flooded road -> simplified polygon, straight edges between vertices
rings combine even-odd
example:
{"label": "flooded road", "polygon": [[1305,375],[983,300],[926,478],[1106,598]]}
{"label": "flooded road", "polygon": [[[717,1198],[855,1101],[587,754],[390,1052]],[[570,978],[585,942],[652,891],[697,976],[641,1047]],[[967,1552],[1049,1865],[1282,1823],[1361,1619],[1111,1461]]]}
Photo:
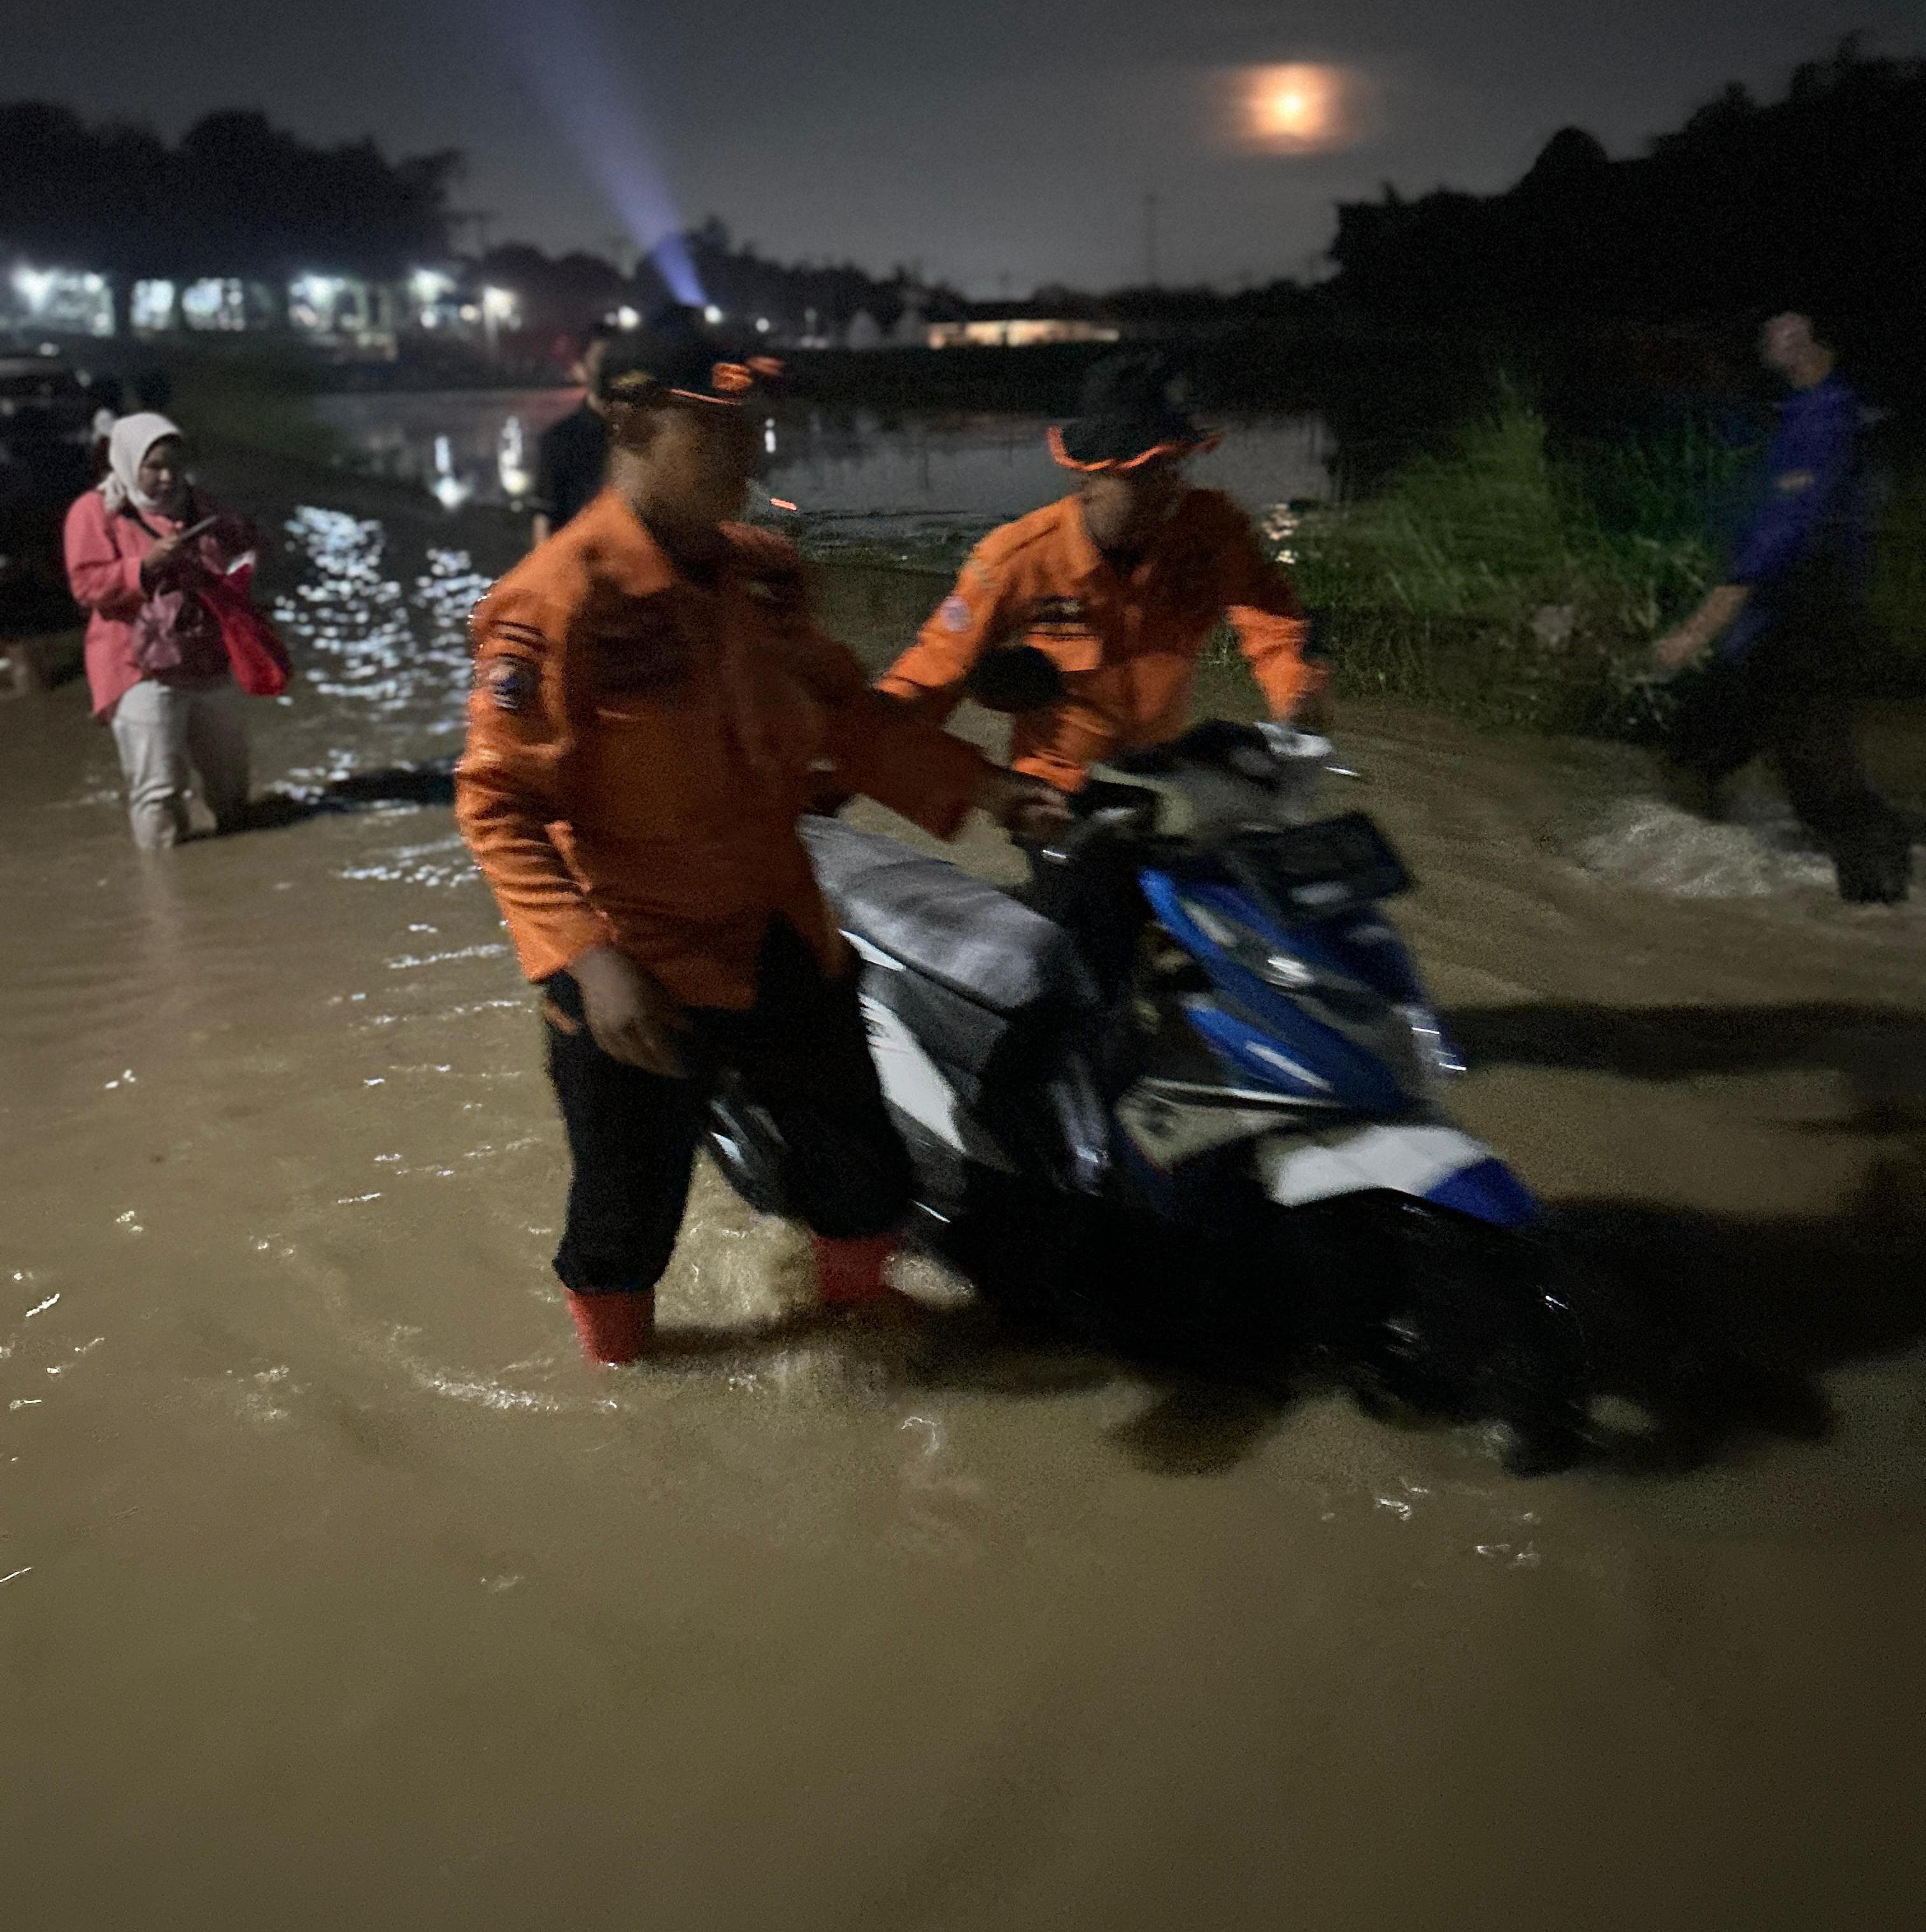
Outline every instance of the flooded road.
{"label": "flooded road", "polygon": [[[1454,724],[1359,707],[1343,740],[1421,884],[1400,913],[1473,1055],[1461,1111],[1516,1162],[1634,1300],[1732,1343],[1808,1397],[1769,1416],[1712,1414],[1690,1456],[1521,1483],[1454,1434],[1393,1430],[1328,1399],[1286,1405],[1098,1359],[997,1354],[934,1388],[911,1376],[902,1339],[755,1330],[808,1300],[801,1244],[703,1178],[663,1304],[687,1351],[631,1372],[585,1368],[547,1269],[565,1173],[532,1007],[455,835],[435,764],[455,748],[472,566],[457,552],[383,556],[371,526],[317,513],[298,521],[308,572],[288,622],[302,679],[290,703],[255,707],[259,775],[285,794],[281,824],[143,866],[127,842],[109,747],[75,688],[0,709],[0,1904],[21,1927],[815,1928],[1898,1928],[1918,1922],[1926,1664],[1912,1638],[1926,1589],[1926,913],[1842,908],[1762,798],[1724,829],[1670,818],[1630,753],[1479,737]],[[831,585],[841,622],[894,641],[889,592],[868,578]],[[1898,719],[1878,743],[1882,771],[1915,804],[1926,798],[1916,727]]]}

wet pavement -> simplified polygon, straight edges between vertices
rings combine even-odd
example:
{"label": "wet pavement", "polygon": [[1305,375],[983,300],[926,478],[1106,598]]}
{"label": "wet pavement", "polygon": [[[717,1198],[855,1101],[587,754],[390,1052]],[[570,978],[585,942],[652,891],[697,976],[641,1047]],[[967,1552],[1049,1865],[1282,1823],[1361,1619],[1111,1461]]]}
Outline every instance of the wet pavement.
{"label": "wet pavement", "polygon": [[[989,1348],[932,1384],[910,1337],[814,1328],[801,1243],[703,1178],[663,1304],[685,1347],[664,1364],[610,1374],[581,1364],[548,1269],[565,1173],[532,1011],[446,807],[476,568],[455,550],[383,554],[379,527],[317,512],[297,523],[304,570],[286,612],[302,677],[290,702],[256,707],[258,776],[284,799],[263,830],[143,864],[127,844],[109,744],[74,686],[0,710],[0,1901],[21,1926],[790,1928],[1902,1928],[1918,1922],[1926,1667],[1910,1637],[1926,1588],[1926,908],[1843,908],[1761,791],[1724,828],[1668,818],[1635,754],[1484,736],[1438,720],[1359,707],[1342,741],[1420,882],[1400,913],[1473,1057],[1460,1110],[1544,1192],[1634,1328],[1730,1350],[1759,1385],[1707,1384],[1698,1429],[1638,1452],[1654,1416],[1628,1406],[1625,1454],[1570,1475],[1515,1480],[1474,1439],[1106,1355]],[[1889,720],[1881,769],[1920,803],[1916,722]],[[959,1288],[914,1268],[939,1333]],[[888,604],[868,582],[831,586],[845,617]]]}

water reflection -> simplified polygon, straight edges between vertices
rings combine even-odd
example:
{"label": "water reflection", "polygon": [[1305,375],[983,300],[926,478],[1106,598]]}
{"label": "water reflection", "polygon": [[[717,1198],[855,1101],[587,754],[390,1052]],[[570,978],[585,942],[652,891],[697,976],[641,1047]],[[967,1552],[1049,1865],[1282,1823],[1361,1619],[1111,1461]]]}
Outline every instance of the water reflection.
{"label": "water reflection", "polygon": [[296,766],[288,772],[286,788],[296,797],[309,796],[366,767],[369,752],[396,758],[415,754],[420,739],[446,741],[460,733],[470,658],[466,620],[490,582],[464,550],[430,547],[410,588],[387,572],[387,537],[380,522],[310,506],[298,509],[286,527],[305,565],[302,583],[275,604],[275,618],[302,664],[308,687],[334,704],[303,712],[303,721],[332,740],[320,763]]}
{"label": "water reflection", "polygon": [[[794,506],[814,543],[902,545],[965,538],[1061,495],[1066,482],[1044,446],[1049,418],[1036,416],[941,413],[884,415],[874,410],[784,408],[764,419],[765,496]],[[321,399],[322,417],[368,467],[417,484],[452,509],[467,502],[522,504],[536,488],[532,451],[543,431],[576,405],[580,392],[571,390],[388,396],[346,395]],[[1198,484],[1224,490],[1255,513],[1281,500],[1328,496],[1335,445],[1322,417],[1300,414],[1236,418],[1223,445],[1192,465]]]}
{"label": "water reflection", "polygon": [[371,471],[412,484],[452,508],[470,500],[496,505],[524,500],[534,489],[533,465],[528,459],[543,431],[578,405],[580,392],[565,388],[520,391],[338,394],[319,398],[315,407],[321,421],[340,439],[358,464]]}

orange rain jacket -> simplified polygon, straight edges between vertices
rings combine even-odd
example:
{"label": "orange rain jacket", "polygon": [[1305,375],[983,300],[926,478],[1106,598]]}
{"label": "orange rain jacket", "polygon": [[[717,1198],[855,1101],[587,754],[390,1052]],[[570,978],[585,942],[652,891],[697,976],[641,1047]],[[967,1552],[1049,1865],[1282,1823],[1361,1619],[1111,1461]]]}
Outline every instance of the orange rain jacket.
{"label": "orange rain jacket", "polygon": [[868,794],[946,837],[961,827],[984,760],[976,751],[872,692],[855,658],[810,623],[800,559],[786,542],[743,526],[728,526],[730,560],[707,587],[679,573],[618,494],[605,490],[566,528],[502,578],[473,615],[476,662],[466,749],[455,774],[459,825],[500,904],[527,977],[544,980],[598,944],[612,944],[643,964],[683,1004],[742,1010],[754,1003],[756,956],[772,916],[789,920],[833,975],[844,960],[795,828],[815,785]]}
{"label": "orange rain jacket", "polygon": [[1054,706],[1014,721],[1012,764],[1069,791],[1082,785],[1089,766],[1117,752],[1168,742],[1185,728],[1197,662],[1214,625],[1227,616],[1275,716],[1282,716],[1325,678],[1302,654],[1309,628],[1288,576],[1266,556],[1249,518],[1221,493],[1192,489],[1182,496],[1128,579],[1120,578],[1089,538],[1078,498],[1068,496],[990,533],[966,562],[955,589],[878,687],[939,722],[956,707],[968,674],[986,650],[1016,640],[1041,648],[1065,674],[1066,695]]}

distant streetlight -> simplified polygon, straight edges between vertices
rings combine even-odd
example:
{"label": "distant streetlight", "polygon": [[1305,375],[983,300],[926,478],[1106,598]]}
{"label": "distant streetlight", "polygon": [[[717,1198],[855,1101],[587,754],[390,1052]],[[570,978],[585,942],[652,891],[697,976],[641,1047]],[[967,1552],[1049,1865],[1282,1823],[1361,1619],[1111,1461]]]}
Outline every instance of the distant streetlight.
{"label": "distant streetlight", "polygon": [[482,290],[481,308],[488,351],[492,357],[497,352],[500,331],[505,324],[512,325],[518,313],[518,300],[512,292],[492,285]]}
{"label": "distant streetlight", "polygon": [[765,316],[760,316],[756,319],[755,326],[758,333],[766,334],[770,331],[772,326],[770,318]]}
{"label": "distant streetlight", "polygon": [[704,307],[704,315],[705,321],[712,326],[718,325],[724,320],[723,310],[716,304],[712,303]]}
{"label": "distant streetlight", "polygon": [[421,322],[425,328],[435,326],[440,304],[455,289],[454,278],[442,272],[420,268],[410,274],[409,286]]}

